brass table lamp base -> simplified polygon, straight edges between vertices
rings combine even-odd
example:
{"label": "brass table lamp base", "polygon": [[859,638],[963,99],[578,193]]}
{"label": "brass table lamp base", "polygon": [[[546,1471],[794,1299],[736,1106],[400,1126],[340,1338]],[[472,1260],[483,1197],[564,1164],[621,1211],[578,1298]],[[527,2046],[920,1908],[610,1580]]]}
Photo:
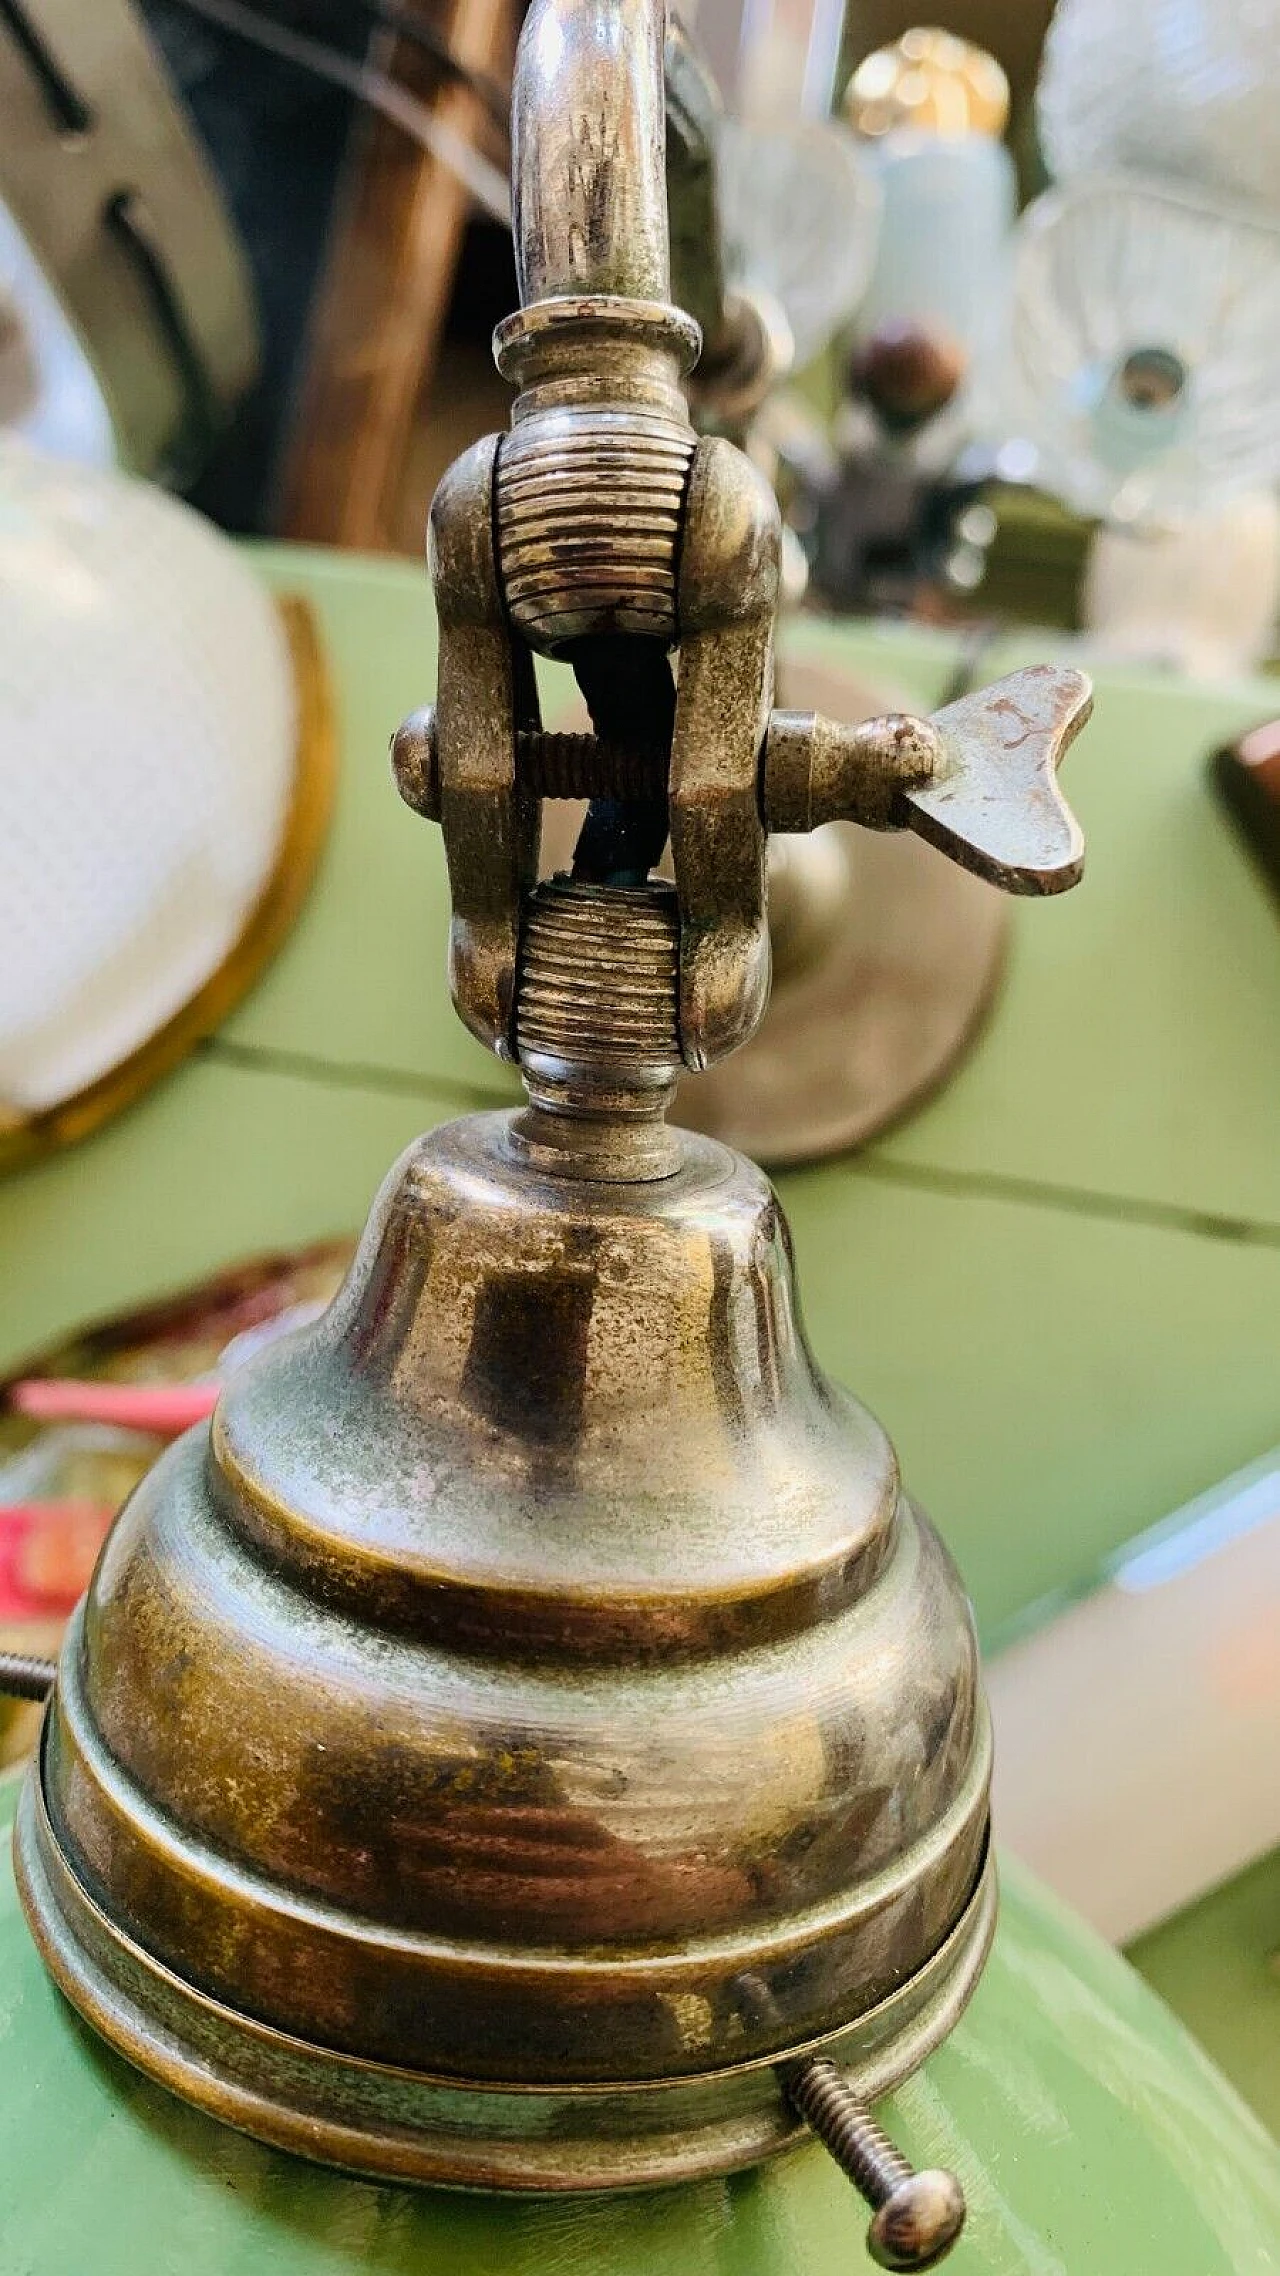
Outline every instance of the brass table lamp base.
{"label": "brass table lamp base", "polygon": [[734,1057],[681,1084],[674,1118],[748,1152],[771,1167],[817,1160],[855,1148],[910,1114],[943,1084],[974,1041],[998,989],[1008,931],[1008,914],[994,889],[944,861],[918,840],[877,835],[835,823],[804,848],[821,852],[840,900],[840,922],[815,952],[795,963],[778,964],[768,1013],[756,1035]]}
{"label": "brass table lamp base", "polygon": [[[232,1375],[210,1424],[173,1446],[120,1513],[65,1651],[18,1832],[19,1884],[40,1949],[72,2000],[126,2055],[194,2100],[266,2138],[376,2174],[478,2187],[615,2190],[734,2169],[785,2147],[807,2124],[872,2207],[866,2248],[887,2269],[932,2267],[960,2235],[965,2199],[954,2175],[909,2167],[860,2101],[913,2071],[953,2026],[984,1962],[995,1914],[988,1817],[990,1738],[970,1611],[946,1550],[903,1491],[892,1446],[870,1414],[817,1369],[801,1327],[787,1225],[766,1178],[725,1145],[666,1125],[677,1082],[750,1041],[770,990],[767,842],[842,821],[918,836],[1008,892],[1055,893],[1075,883],[1084,851],[1054,773],[1090,702],[1081,675],[1033,668],[925,719],[895,714],[854,727],[772,705],[781,532],[774,494],[728,440],[694,436],[680,382],[699,352],[698,327],[671,303],[663,171],[663,11],[642,0],[533,0],[521,37],[512,143],[522,308],[498,329],[496,354],[520,388],[510,433],[475,445],[436,492],[428,547],[440,628],[438,705],[405,723],[392,750],[401,795],[442,827],[451,885],[450,986],[465,1024],[522,1072],[527,1110],[467,1118],[420,1140],[391,1172],[330,1310]],[[542,732],[533,655],[568,655],[592,716],[591,735]],[[544,806],[589,801],[571,872],[538,882]]]}
{"label": "brass table lamp base", "polygon": [[[987,1840],[989,1736],[968,1612],[945,1550],[902,1496],[890,1445],[865,1411],[817,1374],[798,1327],[785,1230],[765,1179],[713,1141],[673,1136],[665,1175],[599,1180],[558,1149],[552,1115],[537,1111],[454,1123],[417,1144],[389,1180],[343,1290],[318,1324],[266,1350],[227,1386],[211,1431],[188,1434],[154,1467],[120,1517],[63,1653],[58,1690],[18,1830],[19,1883],[49,1968],[85,2015],[131,2059],[213,2112],[283,2146],[386,2177],[538,2189],[641,2186],[749,2163],[797,2136],[778,2066],[821,2047],[871,2093],[904,2077],[953,2024],[981,1968],[995,1916]],[[602,904],[560,894],[546,915],[568,945]],[[579,1017],[605,1013],[579,988]]]}
{"label": "brass table lamp base", "polygon": [[[39,1789],[31,1783],[24,1793],[14,1840],[23,1895],[46,1967],[81,2015],[131,2062],[210,2115],[277,2148],[366,2177],[419,2185],[549,2193],[617,2191],[694,2181],[744,2168],[805,2138],[806,2124],[782,2095],[769,2065],[678,2087],[648,2083],[575,2095],[552,2089],[498,2090],[352,2057],[266,2028],[186,1986],[112,1926],[72,1872],[57,1845]],[[984,1964],[996,1923],[995,1869],[989,1864],[953,1934],[919,1974],[849,2031],[798,2051],[832,2058],[862,2102],[877,2100],[914,2072],[958,2021]]]}

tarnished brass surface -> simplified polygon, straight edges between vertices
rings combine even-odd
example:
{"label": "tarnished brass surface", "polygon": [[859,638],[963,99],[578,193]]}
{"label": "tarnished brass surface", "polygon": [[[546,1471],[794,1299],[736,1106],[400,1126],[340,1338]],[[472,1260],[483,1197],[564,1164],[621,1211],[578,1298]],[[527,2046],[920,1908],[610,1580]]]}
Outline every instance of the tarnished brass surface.
{"label": "tarnished brass surface", "polygon": [[[972,1903],[985,1853],[989,1740],[968,1613],[946,1553],[902,1496],[890,1444],[866,1412],[816,1373],[797,1320],[784,1222],[760,1173],[712,1142],[686,1137],[672,1176],[610,1184],[533,1173],[509,1115],[457,1123],[420,1142],[390,1177],[343,1291],[323,1320],[248,1365],[224,1393],[210,1434],[192,1433],[156,1466],[118,1520],[65,1657],[44,1753],[44,1804],[70,1876],[132,1946],[205,1998],[306,2046],[447,2080],[556,2090],[698,2080],[754,2065],[758,2122],[777,2137],[781,2095],[767,2058],[856,2025],[927,1970]],[[919,1989],[930,2014],[953,2011],[977,1965],[971,1937]],[[107,2024],[100,1965],[79,1985],[65,1955],[60,1970]],[[220,2107],[220,2090],[193,2064],[185,2087]]]}
{"label": "tarnished brass surface", "polygon": [[[393,762],[408,803],[441,821],[453,896],[450,977],[461,1016],[523,1072],[528,1108],[454,1123],[411,1147],[384,1186],[343,1289],[320,1321],[262,1350],[227,1384],[211,1424],[172,1447],[121,1512],[67,1644],[17,1839],[22,1896],[50,1969],[87,2016],[131,2058],[211,2110],[271,2140],[374,2173],[522,2189],[614,2188],[732,2169],[794,2139],[807,2061],[821,2049],[866,2096],[909,2073],[953,2026],[991,1938],[990,1740],[969,1610],[946,1551],[902,1491],[892,1447],[872,1417],[818,1372],[801,1331],[786,1224],[762,1174],[720,1144],[665,1125],[678,1074],[718,1060],[753,1032],[768,996],[766,828],[781,815],[926,829],[959,862],[1019,892],[1072,882],[1080,861],[1052,770],[1088,699],[1078,674],[1028,673],[927,723],[891,716],[850,732],[771,711],[780,528],[773,494],[727,438],[694,438],[680,395],[698,329],[668,301],[661,86],[664,10],[652,0],[533,0],[522,34],[515,95],[515,200],[525,306],[498,330],[497,355],[520,386],[511,435],[480,443],[448,473],[432,509],[430,552],[441,626],[438,700],[398,737]],[[594,735],[570,754],[541,735],[533,651],[566,655],[588,702]],[[538,880],[541,804],[568,781],[591,801],[571,873]],[[937,2256],[922,2228],[906,2266]],[[653,874],[669,838],[673,882]]]}
{"label": "tarnished brass surface", "polygon": [[[673,1118],[737,1148],[769,1166],[815,1159],[858,1145],[917,1105],[948,1074],[980,1025],[997,991],[1007,934],[1008,902],[997,889],[943,858],[909,831],[871,830],[840,822],[806,835],[772,836],[768,848],[768,908],[774,984],[759,1030],[740,1052],[679,1084]],[[582,737],[564,733],[541,738],[557,795],[545,792],[541,857],[544,874],[568,868],[583,819],[583,805],[571,802]],[[890,709],[887,692],[829,664],[788,658],[785,683],[789,701],[853,721]],[[412,770],[422,766],[423,742],[408,723],[398,743],[397,766],[402,793],[419,812],[433,813],[430,783]]]}
{"label": "tarnished brass surface", "polygon": [[[70,1871],[45,1814],[39,1783],[32,1778],[23,1796],[15,1844],[19,1886],[49,1971],[86,2018],[139,2066],[222,2120],[275,2145],[349,2170],[421,2183],[544,2192],[631,2189],[730,2172],[792,2145],[802,2132],[769,2064],[747,2065],[702,2081],[572,2091],[464,2085],[303,2045],[195,1993],[123,1935]],[[914,2070],[958,2019],[988,1953],[996,1915],[996,1877],[989,1861],[970,1905],[928,1967],[849,2030],[815,2043],[867,2099],[877,2098]]]}

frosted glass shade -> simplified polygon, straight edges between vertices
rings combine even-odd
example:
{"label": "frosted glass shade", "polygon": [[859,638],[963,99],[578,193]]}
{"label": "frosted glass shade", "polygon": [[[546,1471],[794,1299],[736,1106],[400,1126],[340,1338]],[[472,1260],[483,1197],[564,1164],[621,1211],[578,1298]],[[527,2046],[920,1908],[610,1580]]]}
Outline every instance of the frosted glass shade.
{"label": "frosted glass shade", "polygon": [[1280,214],[1280,139],[1274,127],[1280,92],[1280,0],[1066,0],[1059,0],[1046,42],[1037,99],[1040,140],[1051,174],[1060,181],[1115,167],[1167,175],[1222,193],[1252,199]]}
{"label": "frosted glass shade", "polygon": [[1009,424],[1038,447],[1041,480],[1080,512],[1124,520],[1180,518],[1280,475],[1280,406],[1274,377],[1280,365],[1280,232],[1247,212],[1130,175],[1092,176],[1042,197],[1025,213],[1017,235],[1011,333]]}
{"label": "frosted glass shade", "polygon": [[195,513],[154,488],[112,472],[61,463],[0,437],[0,1109],[16,1119],[52,1108],[121,1063],[197,993],[239,940],[276,863],[293,784],[295,695],[288,644],[272,603],[237,550]]}
{"label": "frosted glass shade", "polygon": [[874,263],[880,204],[878,187],[850,132],[840,125],[809,122],[791,127],[758,127],[727,119],[720,130],[718,158],[727,265],[735,282],[764,290],[782,309],[792,332],[797,366],[810,362],[852,315],[866,291]]}

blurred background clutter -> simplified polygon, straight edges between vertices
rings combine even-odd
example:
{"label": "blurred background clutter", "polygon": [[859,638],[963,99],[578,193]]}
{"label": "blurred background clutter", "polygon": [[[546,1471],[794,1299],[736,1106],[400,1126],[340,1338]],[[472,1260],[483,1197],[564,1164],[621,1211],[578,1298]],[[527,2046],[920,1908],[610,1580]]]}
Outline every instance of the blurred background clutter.
{"label": "blurred background clutter", "polygon": [[[717,133],[729,273],[767,296],[790,329],[790,377],[756,414],[817,598],[958,619],[988,610],[1085,626],[1113,648],[1225,667],[1264,656],[1274,636],[1274,476],[1280,449],[1268,380],[1280,317],[1274,256],[1280,185],[1266,124],[1276,64],[1271,11],[1146,0],[1119,15],[1099,0],[1042,8],[958,7],[942,30],[883,6],[741,7],[701,0],[689,23],[717,72],[726,110]],[[422,503],[458,445],[502,418],[506,399],[487,342],[511,295],[505,104],[518,15],[507,0],[464,0],[429,12],[404,0],[105,0],[88,29],[69,0],[5,0],[0,86],[9,118],[1,227],[0,418],[58,455],[160,478],[229,530],[409,552],[421,544]]]}
{"label": "blurred background clutter", "polygon": [[[994,1663],[1005,1836],[1152,1975],[1272,2124],[1280,2111],[1280,1027],[1280,696],[1273,695],[1280,604],[1280,0],[954,0],[933,25],[883,0],[695,0],[687,21],[714,70],[724,285],[763,343],[749,369],[709,353],[691,385],[698,423],[740,440],[778,490],[788,551],[780,701],[848,717],[944,702],[1042,652],[1084,663],[1099,679],[1095,739],[1078,763],[1097,884],[1025,944],[995,894],[924,847],[838,826],[773,851],[775,1004],[759,1037],[684,1103],[691,1117],[783,1169],[823,1359],[889,1409],[971,1584]],[[447,463],[509,416],[489,339],[517,299],[509,223],[508,97],[519,5],[499,0],[0,0],[0,1170],[0,1637],[50,1648],[124,1493],[255,1337],[295,1323],[332,1292],[387,1151],[427,1118],[506,1098],[505,1078],[454,1026],[443,980],[446,892],[378,772],[388,730],[434,679],[420,560],[428,499]],[[850,1320],[842,1258],[855,1250],[891,1279],[919,1244],[914,1306]],[[699,190],[673,136],[673,226],[697,280]]]}

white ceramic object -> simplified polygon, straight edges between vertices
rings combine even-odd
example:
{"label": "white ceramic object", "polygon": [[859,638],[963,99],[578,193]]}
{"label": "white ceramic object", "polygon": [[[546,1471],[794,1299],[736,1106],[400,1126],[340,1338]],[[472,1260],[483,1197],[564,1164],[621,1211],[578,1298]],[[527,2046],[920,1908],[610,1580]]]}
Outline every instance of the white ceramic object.
{"label": "white ceramic object", "polygon": [[866,163],[876,176],[882,197],[882,216],[874,269],[857,318],[857,333],[864,338],[889,323],[917,324],[946,334],[964,349],[968,365],[966,426],[982,423],[994,374],[1003,357],[1016,186],[1012,159],[1002,143],[983,133],[948,137],[903,128],[864,145]]}
{"label": "white ceramic object", "polygon": [[1017,230],[1006,419],[1009,431],[1027,435],[1039,452],[1041,480],[1080,512],[1133,523],[1192,515],[1280,476],[1280,230],[1245,211],[1127,174],[1084,178],[1033,203]]}
{"label": "white ceramic object", "polygon": [[237,944],[277,862],[294,777],[295,697],[289,650],[275,607],[240,553],[197,514],[156,489],[116,473],[53,461],[0,437],[0,1108],[25,1117],[61,1103],[122,1062],[194,996]]}
{"label": "white ceramic object", "polygon": [[1274,491],[1251,491],[1165,530],[1102,526],[1090,540],[1081,592],[1081,612],[1093,659],[1175,669],[1205,679],[1220,679],[1257,668],[1274,650],[1280,606],[1280,504]]}
{"label": "white ceramic object", "polygon": [[989,1658],[984,1672],[995,1728],[994,1820],[1001,1839],[1104,1935],[1124,1943],[1234,1876],[1280,1841],[1280,1448],[1196,1500],[1112,1559],[1097,1588]]}
{"label": "white ceramic object", "polygon": [[1118,168],[1145,171],[1254,201],[1280,215],[1280,138],[1275,129],[1280,90],[1280,0],[1059,0],[1047,37],[1037,96],[1039,135],[1049,171],[1060,182]]}

